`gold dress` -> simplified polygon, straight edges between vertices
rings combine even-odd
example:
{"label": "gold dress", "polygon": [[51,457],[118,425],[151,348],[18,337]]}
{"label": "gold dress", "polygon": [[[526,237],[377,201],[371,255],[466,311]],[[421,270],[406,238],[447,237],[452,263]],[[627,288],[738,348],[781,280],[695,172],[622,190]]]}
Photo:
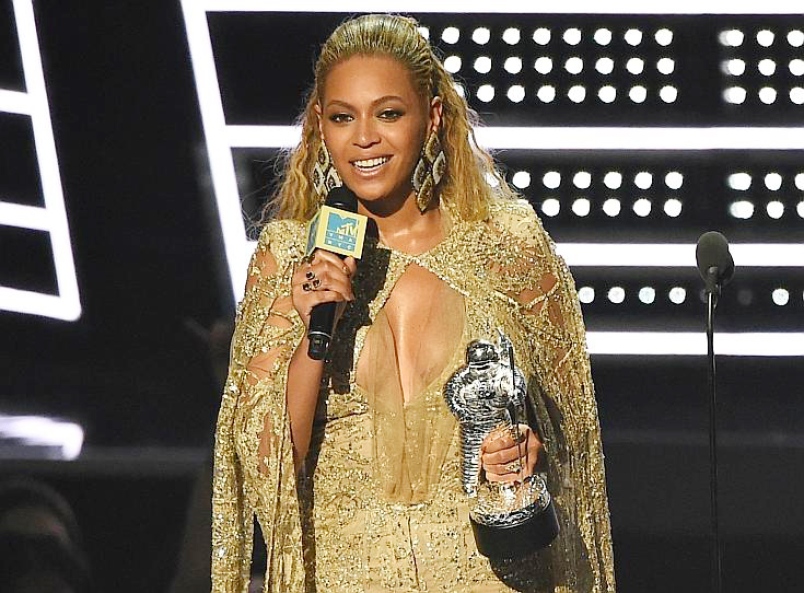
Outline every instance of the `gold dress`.
{"label": "gold dress", "polygon": [[[381,591],[613,593],[613,560],[601,441],[582,320],[572,278],[530,206],[523,202],[496,203],[486,222],[463,222],[452,217],[442,242],[423,254],[409,255],[369,240],[354,281],[356,300],[348,306],[340,322],[322,384],[310,452],[301,475],[295,477],[285,394],[287,368],[305,328],[290,302],[290,278],[305,249],[304,224],[294,221],[273,221],[263,229],[251,265],[246,293],[237,313],[230,368],[217,427],[213,497],[213,592],[244,592],[249,582],[254,516],[259,521],[268,550],[264,592],[368,592]],[[461,483],[459,426],[445,404],[442,386],[463,363],[467,343],[480,337],[496,341],[498,328],[512,340],[517,364],[526,375],[546,451],[548,484],[559,517],[560,535],[549,547],[523,559],[492,563],[476,551]]]}

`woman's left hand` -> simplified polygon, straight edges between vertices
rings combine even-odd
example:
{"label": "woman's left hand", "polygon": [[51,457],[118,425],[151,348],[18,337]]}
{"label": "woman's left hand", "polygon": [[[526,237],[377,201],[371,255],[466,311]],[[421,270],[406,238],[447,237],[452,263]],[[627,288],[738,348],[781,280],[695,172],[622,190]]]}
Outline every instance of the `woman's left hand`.
{"label": "woman's left hand", "polygon": [[[486,438],[481,446],[481,465],[489,482],[508,482],[521,481],[526,477],[533,474],[543,451],[543,444],[539,438],[528,425],[520,424],[519,429],[522,438],[518,444],[515,440],[512,431],[507,429],[492,431]],[[520,455],[522,460],[520,465]]]}

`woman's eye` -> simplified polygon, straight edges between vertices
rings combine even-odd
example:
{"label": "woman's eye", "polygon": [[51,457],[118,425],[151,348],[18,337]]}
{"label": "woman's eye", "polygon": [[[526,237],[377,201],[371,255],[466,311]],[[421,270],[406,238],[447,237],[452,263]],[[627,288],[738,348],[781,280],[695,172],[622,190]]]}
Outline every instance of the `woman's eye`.
{"label": "woman's eye", "polygon": [[344,113],[337,113],[330,115],[329,119],[334,123],[345,123],[351,120],[351,115]]}
{"label": "woman's eye", "polygon": [[381,112],[380,115],[380,119],[390,120],[394,120],[398,119],[403,115],[401,111],[397,110],[389,109]]}

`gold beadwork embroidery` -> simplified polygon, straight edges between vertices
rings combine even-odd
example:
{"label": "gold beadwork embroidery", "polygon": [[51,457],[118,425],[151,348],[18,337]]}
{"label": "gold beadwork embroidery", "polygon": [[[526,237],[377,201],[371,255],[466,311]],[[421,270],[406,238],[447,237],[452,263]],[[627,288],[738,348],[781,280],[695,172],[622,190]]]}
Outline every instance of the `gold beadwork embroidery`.
{"label": "gold beadwork embroidery", "polygon": [[[247,293],[238,308],[231,363],[217,428],[213,498],[213,592],[242,592],[248,581],[253,516],[258,517],[269,548],[265,592],[328,591],[523,591],[565,593],[611,593],[615,587],[601,442],[582,319],[571,276],[530,207],[521,203],[497,204],[488,223],[454,222],[442,244],[416,257],[370,242],[355,279],[355,300],[345,311],[327,370],[305,474],[295,480],[284,389],[289,359],[304,333],[300,318],[287,306],[291,273],[303,256],[304,228],[300,222],[274,221],[263,230],[251,265]],[[535,557],[491,566],[474,548],[461,487],[457,428],[442,399],[439,379],[458,366],[467,340],[494,332],[499,327],[513,340],[518,365],[525,373],[547,451],[548,481],[562,525],[558,539]],[[386,399],[390,382],[358,386],[357,365],[369,363],[367,376],[388,364],[384,309],[396,285],[413,266],[428,272],[445,287],[437,300],[449,309],[449,316],[440,312],[426,324],[450,323],[459,343],[444,338],[440,367],[427,371],[434,379],[404,405]]]}

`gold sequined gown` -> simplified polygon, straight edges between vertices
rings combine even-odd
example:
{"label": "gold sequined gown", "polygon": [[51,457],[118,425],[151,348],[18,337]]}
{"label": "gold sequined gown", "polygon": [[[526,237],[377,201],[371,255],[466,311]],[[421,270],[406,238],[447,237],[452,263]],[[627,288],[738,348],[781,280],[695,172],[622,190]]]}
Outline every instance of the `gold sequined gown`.
{"label": "gold sequined gown", "polygon": [[[262,231],[250,269],[246,294],[238,309],[230,366],[217,427],[213,497],[213,592],[244,592],[248,586],[254,515],[262,528],[268,552],[264,591],[333,593],[389,591],[472,592],[518,591],[568,593],[614,592],[614,573],[601,441],[582,321],[571,276],[531,208],[523,202],[495,204],[488,222],[468,222],[452,219],[441,243],[423,254],[409,255],[369,241],[354,281],[356,299],[342,317],[326,371],[304,475],[295,477],[284,388],[291,354],[303,336],[303,324],[290,304],[290,277],[303,254],[305,234],[302,222],[272,221]],[[444,400],[441,387],[463,363],[466,345],[475,338],[497,339],[498,328],[512,338],[517,364],[527,377],[548,459],[548,485],[556,504],[561,532],[551,546],[523,559],[493,564],[476,552],[461,484],[459,429]]]}

